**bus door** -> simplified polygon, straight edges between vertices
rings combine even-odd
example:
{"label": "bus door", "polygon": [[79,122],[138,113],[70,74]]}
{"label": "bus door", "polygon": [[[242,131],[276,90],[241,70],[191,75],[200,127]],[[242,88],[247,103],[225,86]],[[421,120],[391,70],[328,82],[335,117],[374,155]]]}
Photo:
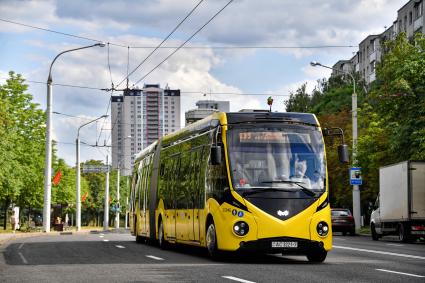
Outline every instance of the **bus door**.
{"label": "bus door", "polygon": [[189,193],[190,197],[190,207],[191,207],[190,211],[189,234],[189,240],[194,241],[199,241],[199,234],[200,222],[199,207],[200,209],[199,200],[200,199],[199,194],[200,189],[199,186],[200,166],[201,162],[200,161],[202,157],[202,148],[195,149],[197,150],[191,152],[191,163],[192,165],[191,170],[190,189]]}
{"label": "bus door", "polygon": [[204,224],[201,219],[204,219],[205,193],[205,180],[206,168],[208,160],[210,153],[210,146],[203,146],[199,148],[197,160],[197,172],[195,185],[196,191],[195,207],[196,207],[195,211],[194,234],[194,241],[200,241],[202,226]]}
{"label": "bus door", "polygon": [[147,183],[148,185],[149,169],[149,161],[150,157],[148,157],[143,160],[143,177],[142,181],[141,200],[142,204],[141,205],[141,234],[146,236],[148,235],[147,230],[148,217],[147,216],[147,194],[148,188]]}
{"label": "bus door", "polygon": [[136,228],[134,224],[135,224],[136,212],[136,196],[138,177],[137,171],[136,170],[133,174],[133,178],[132,182],[130,198],[129,220],[131,232],[135,234]]}
{"label": "bus door", "polygon": [[168,182],[167,183],[167,195],[165,198],[165,232],[169,240],[173,241],[176,237],[176,216],[175,203],[174,190],[176,189],[176,185],[178,181],[179,160],[178,156],[173,156],[175,157],[171,157],[170,163],[170,167],[167,171],[168,176],[167,177]]}
{"label": "bus door", "polygon": [[138,208],[139,206],[138,213],[138,217],[137,221],[139,233],[139,235],[145,235],[144,230],[145,223],[144,214],[144,196],[145,192],[144,191],[145,175],[145,171],[144,160],[142,160],[140,165],[139,174],[140,174],[140,178],[138,186]]}
{"label": "bus door", "polygon": [[144,209],[145,213],[145,229],[147,237],[149,237],[150,233],[150,209],[149,211],[150,203],[150,188],[151,178],[153,163],[153,155],[150,155],[147,159],[147,167],[145,193],[144,198],[145,196],[145,205]]}
{"label": "bus door", "polygon": [[191,174],[190,169],[190,152],[183,150],[183,154],[180,154],[178,171],[181,173],[178,176],[178,180],[175,184],[174,189],[174,196],[176,207],[176,240],[188,240],[189,238],[190,204],[190,196],[188,195],[188,191],[190,186],[189,182]]}

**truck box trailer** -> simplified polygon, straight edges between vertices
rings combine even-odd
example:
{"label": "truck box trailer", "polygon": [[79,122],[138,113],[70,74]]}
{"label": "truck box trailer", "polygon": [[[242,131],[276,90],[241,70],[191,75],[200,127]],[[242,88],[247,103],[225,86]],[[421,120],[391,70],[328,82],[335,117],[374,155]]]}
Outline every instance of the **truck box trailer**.
{"label": "truck box trailer", "polygon": [[388,235],[398,235],[400,240],[405,242],[420,237],[425,237],[425,161],[406,161],[379,168],[379,194],[375,205],[375,209],[372,213],[370,226],[373,240],[378,240],[381,236]]}

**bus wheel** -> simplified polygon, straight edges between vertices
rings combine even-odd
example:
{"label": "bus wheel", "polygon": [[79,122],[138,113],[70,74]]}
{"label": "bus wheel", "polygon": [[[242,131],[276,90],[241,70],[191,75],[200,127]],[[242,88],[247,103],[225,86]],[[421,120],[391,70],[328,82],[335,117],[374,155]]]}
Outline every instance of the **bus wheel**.
{"label": "bus wheel", "polygon": [[306,254],[308,260],[311,262],[319,263],[324,261],[325,260],[327,255],[327,251],[322,248],[315,248],[308,252],[307,256]]}
{"label": "bus wheel", "polygon": [[138,231],[137,226],[138,228],[137,223],[137,222],[136,219],[134,223],[134,227],[136,238],[136,243],[144,243],[144,241],[145,239],[141,236],[138,235]]}
{"label": "bus wheel", "polygon": [[161,219],[159,222],[158,236],[158,240],[159,246],[161,249],[166,249],[168,248],[168,244],[165,239],[164,232],[164,227]]}
{"label": "bus wheel", "polygon": [[215,227],[214,222],[211,222],[208,227],[207,229],[206,236],[206,242],[209,256],[213,259],[215,260],[219,259],[220,256],[219,253],[217,246],[216,230]]}

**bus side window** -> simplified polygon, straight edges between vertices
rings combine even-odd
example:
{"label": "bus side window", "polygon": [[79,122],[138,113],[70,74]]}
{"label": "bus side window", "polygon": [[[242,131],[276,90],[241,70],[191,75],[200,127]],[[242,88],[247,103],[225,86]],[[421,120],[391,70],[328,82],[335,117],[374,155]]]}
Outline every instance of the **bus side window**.
{"label": "bus side window", "polygon": [[190,175],[189,169],[190,161],[189,156],[190,152],[184,150],[182,154],[179,157],[180,164],[177,169],[178,170],[179,170],[181,174],[179,174],[176,184],[175,188],[175,192],[176,208],[179,209],[186,209],[187,207],[187,201],[188,203],[187,196],[188,182]]}
{"label": "bus side window", "polygon": [[136,187],[135,187],[138,175],[136,170],[133,172],[132,183],[130,194],[130,206],[129,208],[130,212],[134,213],[135,209],[134,207],[135,197],[135,191]]}
{"label": "bus side window", "polygon": [[165,173],[165,178],[164,189],[162,190],[165,209],[169,209],[173,208],[172,201],[172,191],[174,184],[173,174],[174,172],[174,167],[175,159],[171,157],[167,159],[166,158]]}
{"label": "bus side window", "polygon": [[191,161],[192,159],[192,165],[191,184],[191,188],[190,192],[192,205],[193,208],[199,208],[199,193],[201,189],[199,186],[199,171],[200,165],[199,161],[200,157],[200,152],[198,148],[197,150],[193,151]]}

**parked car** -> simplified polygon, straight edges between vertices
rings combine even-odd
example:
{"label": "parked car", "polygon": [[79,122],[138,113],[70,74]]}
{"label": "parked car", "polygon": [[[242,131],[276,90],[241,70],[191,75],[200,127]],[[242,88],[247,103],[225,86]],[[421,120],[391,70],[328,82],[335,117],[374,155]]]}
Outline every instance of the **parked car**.
{"label": "parked car", "polygon": [[355,235],[355,226],[354,217],[353,217],[351,212],[349,209],[337,208],[332,208],[331,210],[332,228],[333,232],[341,232],[344,236],[348,233],[350,233],[350,235]]}

